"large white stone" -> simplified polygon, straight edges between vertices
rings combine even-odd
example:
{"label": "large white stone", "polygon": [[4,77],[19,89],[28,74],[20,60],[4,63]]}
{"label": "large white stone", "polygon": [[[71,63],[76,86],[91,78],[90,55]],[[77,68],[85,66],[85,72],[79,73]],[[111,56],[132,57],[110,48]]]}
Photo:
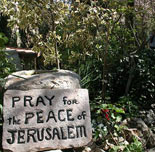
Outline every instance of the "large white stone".
{"label": "large white stone", "polygon": [[26,91],[16,90],[9,90],[5,92],[4,99],[4,103],[3,114],[4,118],[3,131],[3,149],[8,150],[15,152],[32,152],[44,150],[59,149],[64,149],[68,148],[81,147],[88,144],[91,140],[92,136],[92,131],[91,127],[89,103],[88,90],[86,89],[34,89]]}

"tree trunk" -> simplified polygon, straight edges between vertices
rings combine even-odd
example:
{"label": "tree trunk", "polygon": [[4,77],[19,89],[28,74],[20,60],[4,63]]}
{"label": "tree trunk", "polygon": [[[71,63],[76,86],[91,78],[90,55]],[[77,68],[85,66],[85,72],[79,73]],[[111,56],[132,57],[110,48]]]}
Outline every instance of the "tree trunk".
{"label": "tree trunk", "polygon": [[56,59],[57,69],[60,69],[60,62],[59,57],[58,54],[59,56],[57,46],[57,42],[55,42],[55,53]]}
{"label": "tree trunk", "polygon": [[134,78],[134,73],[136,66],[134,59],[134,57],[132,57],[131,60],[131,66],[128,79],[125,91],[125,96],[127,96],[129,92],[133,78]]}
{"label": "tree trunk", "polygon": [[103,66],[103,72],[102,75],[103,73],[102,80],[102,99],[105,100],[106,94],[107,79],[107,59],[109,46],[109,42],[110,28],[108,23],[107,22],[108,27],[107,25],[107,33],[105,41],[105,50],[103,58],[104,65]]}
{"label": "tree trunk", "polygon": [[17,40],[16,38],[17,47],[21,48],[22,46],[22,42],[19,28],[20,27],[16,26],[16,34]]}

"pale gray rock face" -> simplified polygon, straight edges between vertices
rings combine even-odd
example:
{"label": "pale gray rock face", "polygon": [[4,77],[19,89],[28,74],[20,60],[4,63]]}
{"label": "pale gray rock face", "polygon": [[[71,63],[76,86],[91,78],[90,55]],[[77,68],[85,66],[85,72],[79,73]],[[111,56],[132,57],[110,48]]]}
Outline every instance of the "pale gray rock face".
{"label": "pale gray rock face", "polygon": [[154,148],[155,144],[155,135],[152,131],[141,118],[132,118],[128,123],[130,127],[132,127],[136,128],[140,131],[142,136],[141,138],[143,139],[145,145],[146,143],[147,145],[147,147],[152,148]]}
{"label": "pale gray rock face", "polygon": [[21,90],[40,89],[71,89],[80,88],[80,78],[76,73],[66,70],[47,71],[41,71],[30,70],[26,71],[22,71],[16,72],[6,78],[7,82],[6,81],[5,89],[13,90],[14,89]]}
{"label": "pale gray rock face", "polygon": [[28,152],[53,149],[64,149],[76,147],[81,147],[87,145],[91,141],[92,137],[92,133],[90,117],[90,110],[89,103],[88,90],[86,89],[35,89],[26,91],[16,90],[7,90],[4,97],[4,107],[3,111],[4,117],[3,132],[3,148],[8,149],[14,152]]}
{"label": "pale gray rock face", "polygon": [[148,150],[148,152],[155,152],[155,148],[151,148],[153,149]]}
{"label": "pale gray rock face", "polygon": [[146,118],[144,120],[148,125],[155,124],[155,114],[153,110],[151,108],[150,110],[146,112]]}
{"label": "pale gray rock face", "polygon": [[[90,119],[90,114],[88,92],[84,89],[80,89],[80,77],[76,73],[69,71],[65,70],[49,71],[40,71],[30,70],[28,71],[22,71],[16,72],[6,78],[6,83],[5,88],[8,90],[5,94],[4,114],[3,137],[3,145],[5,150],[9,150],[18,152],[35,152],[43,150],[49,150],[49,152],[61,152],[64,150],[50,150],[51,149],[63,149],[83,146],[90,142],[92,135]],[[10,147],[7,142],[13,142],[15,134],[15,141],[17,144]],[[42,141],[38,141],[37,138],[42,138],[47,141],[42,143]],[[86,115],[81,121],[79,116],[83,114]],[[25,98],[25,105],[21,102],[24,102],[24,97],[27,93],[28,97]],[[19,119],[14,121],[15,124],[11,124],[14,118]],[[66,95],[65,102],[61,101]],[[73,99],[72,103],[66,99]],[[10,131],[15,130],[15,132],[7,132],[10,128]],[[52,91],[54,91],[53,97],[51,95]],[[12,102],[12,98],[14,101],[14,107]],[[78,104],[75,103],[77,98]],[[54,138],[56,140],[51,140]],[[71,119],[74,118],[74,121]],[[15,98],[13,99],[13,95]],[[24,144],[20,146],[20,144]]]}

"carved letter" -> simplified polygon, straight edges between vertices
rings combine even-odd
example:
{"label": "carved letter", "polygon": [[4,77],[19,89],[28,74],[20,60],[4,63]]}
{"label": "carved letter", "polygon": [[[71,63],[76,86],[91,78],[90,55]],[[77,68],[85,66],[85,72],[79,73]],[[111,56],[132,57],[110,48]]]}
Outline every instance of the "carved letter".
{"label": "carved letter", "polygon": [[[61,113],[65,111],[64,109],[60,109],[58,112],[58,119],[61,121],[65,121],[67,119],[63,118],[63,120],[61,117]],[[62,113],[62,115],[63,115],[63,114]]]}
{"label": "carved letter", "polygon": [[6,139],[9,144],[13,144],[15,141],[15,132],[16,134],[17,130],[8,130],[9,134],[10,132],[11,134],[12,139]]}
{"label": "carved letter", "polygon": [[32,112],[26,112],[25,115],[25,124],[28,124],[29,123],[29,119],[33,118],[34,117],[34,113]]}
{"label": "carved letter", "polygon": [[[18,143],[21,144],[25,143],[24,139],[25,131],[26,130],[18,130]],[[22,139],[22,140],[21,141],[21,139]]]}
{"label": "carved letter", "polygon": [[20,97],[18,96],[14,96],[16,97],[12,97],[12,107],[15,107],[15,102],[16,102],[20,101]]}
{"label": "carved letter", "polygon": [[37,119],[37,123],[44,123],[43,118],[43,111],[41,110],[37,112],[36,111]]}
{"label": "carved letter", "polygon": [[46,121],[46,122],[50,121],[48,120],[51,119],[51,118],[55,120],[56,123],[57,121],[55,117],[55,115],[53,111],[50,111],[48,115],[48,117]]}
{"label": "carved letter", "polygon": [[70,121],[74,121],[74,118],[70,117],[72,116],[72,109],[68,109],[66,110],[67,112],[67,120]]}
{"label": "carved letter", "polygon": [[46,105],[43,98],[40,96],[37,98],[36,106],[38,106],[39,103],[42,103],[45,107]]}
{"label": "carved letter", "polygon": [[55,96],[53,96],[50,98],[48,98],[46,95],[45,97],[48,101],[49,99],[49,104],[51,107],[52,103],[52,99],[53,100]]}
{"label": "carved letter", "polygon": [[27,102],[29,102],[29,104],[31,107],[35,106],[31,103],[32,97],[30,96],[24,96],[24,104],[25,108],[27,106],[26,103]]}
{"label": "carved letter", "polygon": [[30,136],[33,140],[33,142],[37,142],[36,138],[35,140],[35,135],[37,131],[35,130],[37,129],[28,129],[27,132],[27,143],[31,142],[30,141]]}

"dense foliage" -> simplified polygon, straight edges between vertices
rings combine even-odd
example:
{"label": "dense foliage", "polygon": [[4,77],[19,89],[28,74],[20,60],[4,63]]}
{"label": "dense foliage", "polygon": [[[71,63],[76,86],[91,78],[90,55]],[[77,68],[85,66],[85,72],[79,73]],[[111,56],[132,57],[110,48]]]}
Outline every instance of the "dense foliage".
{"label": "dense foliage", "polygon": [[14,65],[12,65],[10,61],[7,57],[7,55],[4,51],[3,49],[4,49],[7,42],[8,42],[8,38],[2,33],[0,33],[0,127],[2,124],[2,106],[3,94],[4,90],[5,80],[4,78],[13,72],[15,69]]}
{"label": "dense foliage", "polygon": [[[95,141],[101,141],[105,137],[114,133],[118,135],[123,134],[121,127],[118,127],[121,120],[123,119],[124,115],[132,116],[138,108],[148,108],[155,100],[155,51],[148,48],[150,32],[154,30],[155,24],[154,12],[153,7],[139,5],[135,5],[137,1],[129,0],[122,1],[118,0],[107,0],[92,1],[88,0],[84,1],[77,0],[66,3],[60,1],[56,2],[52,0],[45,0],[31,1],[27,0],[23,1],[19,0],[11,0],[13,1],[2,0],[1,10],[3,14],[9,17],[8,24],[16,33],[17,45],[20,46],[32,47],[33,50],[43,55],[46,67],[51,68],[55,67],[60,68],[73,70],[79,74],[82,79],[81,83],[82,87],[89,89],[91,102],[92,111],[94,112],[92,116],[93,120],[93,125],[95,129],[94,134]],[[141,151],[141,144],[135,139],[133,139],[133,143],[129,146],[124,147],[124,151]],[[103,115],[105,115],[105,120],[103,119]],[[107,116],[111,115],[111,119]],[[103,126],[99,124],[107,124]]]}

